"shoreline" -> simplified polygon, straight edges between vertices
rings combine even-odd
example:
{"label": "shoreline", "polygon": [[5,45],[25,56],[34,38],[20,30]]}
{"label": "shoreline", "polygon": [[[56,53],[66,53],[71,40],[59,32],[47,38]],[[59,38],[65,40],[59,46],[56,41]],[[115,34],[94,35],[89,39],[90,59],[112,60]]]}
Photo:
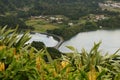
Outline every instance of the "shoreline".
{"label": "shoreline", "polygon": [[51,36],[56,40],[58,41],[57,45],[54,46],[54,48],[58,49],[62,44],[64,41],[65,40],[61,37],[57,35],[48,33],[41,33],[39,34],[44,34],[50,36]]}
{"label": "shoreline", "polygon": [[64,41],[64,39],[60,36],[54,34],[46,33],[47,32],[44,33],[40,32],[36,32],[33,31],[29,33],[32,34],[38,33],[43,34],[48,36],[52,36],[54,39],[58,41],[58,43],[54,46],[52,46],[56,49],[57,49],[61,46]]}
{"label": "shoreline", "polygon": [[[68,41],[66,40],[64,40],[63,37],[53,34],[45,32],[39,32],[31,31],[30,34],[33,34],[38,33],[43,34],[48,36],[52,36],[54,39],[58,41],[58,43],[54,46],[52,47],[56,49],[57,49],[61,46],[64,41]],[[81,31],[78,33],[87,32],[100,30],[112,30],[110,29],[98,29],[96,30],[85,31]],[[77,32],[76,36],[78,34]],[[116,30],[115,28],[114,30]],[[73,35],[73,37],[74,37],[74,36]],[[71,36],[71,38],[72,38],[72,37]],[[68,38],[68,40],[69,40],[69,39]]]}

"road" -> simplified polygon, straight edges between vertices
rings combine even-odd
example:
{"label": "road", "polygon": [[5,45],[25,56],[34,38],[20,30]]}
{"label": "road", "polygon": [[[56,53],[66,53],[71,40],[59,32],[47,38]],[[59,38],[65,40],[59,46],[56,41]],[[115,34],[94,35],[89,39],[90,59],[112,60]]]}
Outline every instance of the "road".
{"label": "road", "polygon": [[64,41],[65,40],[61,37],[54,34],[46,33],[40,33],[43,34],[50,36],[53,36],[55,40],[56,39],[58,42],[59,43],[55,46],[53,47],[57,49],[62,45],[62,44]]}

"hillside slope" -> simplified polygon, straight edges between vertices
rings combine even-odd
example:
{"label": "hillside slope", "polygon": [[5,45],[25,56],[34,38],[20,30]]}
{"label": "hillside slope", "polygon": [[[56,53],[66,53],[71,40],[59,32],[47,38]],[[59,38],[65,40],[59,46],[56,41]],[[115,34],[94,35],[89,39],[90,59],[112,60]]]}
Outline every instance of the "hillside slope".
{"label": "hillside slope", "polygon": [[73,19],[76,19],[81,16],[86,15],[90,13],[92,13],[97,12],[97,11],[99,8],[98,3],[103,1],[105,0],[28,0],[30,1],[26,0],[0,0],[0,14],[5,14],[6,12],[8,13],[12,11],[14,11],[21,17],[23,17],[25,15],[29,16],[34,15],[51,15],[58,14],[67,16]]}

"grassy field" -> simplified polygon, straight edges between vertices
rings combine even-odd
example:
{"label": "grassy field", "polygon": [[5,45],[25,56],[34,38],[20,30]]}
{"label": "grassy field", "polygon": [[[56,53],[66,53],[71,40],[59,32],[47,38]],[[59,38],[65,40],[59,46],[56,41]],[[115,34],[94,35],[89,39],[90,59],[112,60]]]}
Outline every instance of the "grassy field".
{"label": "grassy field", "polygon": [[30,19],[26,21],[26,24],[29,26],[31,26],[35,28],[35,31],[40,32],[46,32],[46,30],[52,30],[60,27],[57,26],[52,24],[47,21],[46,21],[43,19]]}

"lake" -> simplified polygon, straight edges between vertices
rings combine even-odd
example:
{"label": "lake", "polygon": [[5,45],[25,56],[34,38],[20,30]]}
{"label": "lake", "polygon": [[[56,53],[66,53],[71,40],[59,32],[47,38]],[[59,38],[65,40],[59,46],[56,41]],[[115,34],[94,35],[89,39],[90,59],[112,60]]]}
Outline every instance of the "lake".
{"label": "lake", "polygon": [[38,41],[42,42],[48,47],[55,47],[53,46],[57,45],[58,41],[53,38],[52,36],[48,36],[44,34],[36,33],[35,34],[31,34],[31,39],[26,43],[31,43],[33,41]]}
{"label": "lake", "polygon": [[63,52],[70,52],[72,51],[65,47],[68,46],[72,46],[76,48],[80,53],[81,51],[81,49],[84,48],[88,51],[90,51],[90,50],[93,46],[95,41],[97,43],[101,41],[103,42],[101,44],[99,50],[102,50],[100,51],[104,53],[108,52],[109,54],[113,54],[114,52],[120,48],[120,30],[98,30],[96,31],[86,32],[82,32],[73,37],[69,40],[64,42],[60,47],[59,50]]}

